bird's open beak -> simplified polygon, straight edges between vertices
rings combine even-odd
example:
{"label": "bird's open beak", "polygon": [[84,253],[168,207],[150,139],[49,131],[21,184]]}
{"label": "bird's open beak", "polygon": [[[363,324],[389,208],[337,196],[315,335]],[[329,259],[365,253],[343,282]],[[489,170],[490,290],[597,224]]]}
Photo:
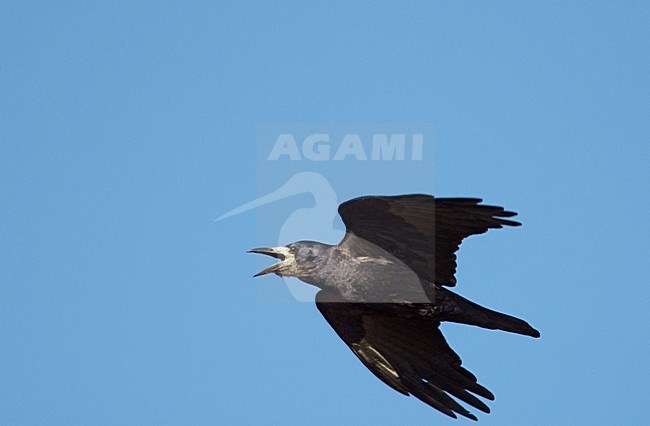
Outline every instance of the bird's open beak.
{"label": "bird's open beak", "polygon": [[275,273],[279,271],[283,265],[282,261],[284,261],[286,257],[288,250],[286,247],[274,247],[272,248],[257,248],[249,250],[247,253],[255,253],[268,255],[280,260],[281,261],[265,269],[254,275],[254,277],[265,275],[271,273]]}

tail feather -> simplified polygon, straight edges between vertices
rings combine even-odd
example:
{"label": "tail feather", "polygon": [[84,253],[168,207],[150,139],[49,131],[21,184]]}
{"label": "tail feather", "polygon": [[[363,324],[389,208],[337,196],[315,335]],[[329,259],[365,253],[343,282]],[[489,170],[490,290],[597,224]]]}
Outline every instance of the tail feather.
{"label": "tail feather", "polygon": [[530,336],[535,338],[540,337],[540,333],[525,321],[512,316],[497,312],[481,306],[443,288],[436,288],[436,305],[441,306],[441,320],[446,321],[478,326],[483,328],[500,330]]}

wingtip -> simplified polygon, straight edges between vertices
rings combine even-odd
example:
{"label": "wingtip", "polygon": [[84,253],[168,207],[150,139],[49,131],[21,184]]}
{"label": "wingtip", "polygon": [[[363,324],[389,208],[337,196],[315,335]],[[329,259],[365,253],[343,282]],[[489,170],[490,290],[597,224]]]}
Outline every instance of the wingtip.
{"label": "wingtip", "polygon": [[[466,412],[459,412],[458,414],[462,415],[464,417],[469,419],[473,421],[478,421],[478,419],[475,415],[468,411],[464,411]],[[456,418],[455,416],[454,418]]]}
{"label": "wingtip", "polygon": [[522,226],[522,223],[514,220],[505,219],[499,218],[499,223],[501,226],[499,227],[507,226],[511,226],[515,227]]}

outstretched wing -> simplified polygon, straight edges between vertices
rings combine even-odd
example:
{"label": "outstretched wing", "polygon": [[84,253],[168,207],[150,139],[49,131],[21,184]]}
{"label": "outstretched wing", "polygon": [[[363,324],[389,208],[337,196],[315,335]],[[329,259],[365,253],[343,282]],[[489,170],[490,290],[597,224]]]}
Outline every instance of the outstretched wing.
{"label": "outstretched wing", "polygon": [[431,195],[415,195],[397,196],[368,196],[352,199],[341,204],[338,210],[348,232],[383,248],[402,261],[417,273],[421,278],[439,285],[455,286],[456,253],[463,239],[472,235],[484,233],[489,229],[500,228],[505,225],[520,226],[519,222],[506,219],[517,214],[495,206],[481,205],[482,200],[473,198],[436,198]]}
{"label": "outstretched wing", "polygon": [[413,395],[427,404],[447,415],[456,418],[456,413],[474,420],[478,419],[455,400],[453,396],[481,411],[489,413],[489,407],[474,395],[494,400],[493,394],[478,383],[474,375],[461,366],[461,359],[448,345],[438,327],[440,323],[431,317],[420,315],[417,306],[409,305],[369,303],[345,303],[335,295],[322,291],[315,296],[318,309],[339,336],[351,349],[364,365],[386,384],[404,395]]}

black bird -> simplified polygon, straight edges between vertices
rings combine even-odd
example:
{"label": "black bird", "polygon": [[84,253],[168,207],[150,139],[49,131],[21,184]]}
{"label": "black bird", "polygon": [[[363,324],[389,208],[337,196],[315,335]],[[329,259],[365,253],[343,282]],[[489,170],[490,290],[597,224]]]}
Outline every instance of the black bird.
{"label": "black bird", "polygon": [[525,321],[485,308],[465,299],[446,288],[455,286],[456,252],[464,238],[505,226],[520,226],[519,222],[507,219],[517,214],[498,207],[479,204],[483,201],[475,198],[437,198],[427,195],[403,195],[399,196],[366,196],[350,200],[340,205],[338,211],[346,227],[346,235],[340,243],[334,246],[311,241],[301,241],[282,247],[252,249],[248,252],[270,255],[281,261],[255,275],[275,274],[281,276],[292,276],[321,289],[316,296],[316,305],[329,324],[367,368],[386,384],[404,395],[412,395],[445,414],[456,419],[456,413],[474,420],[478,419],[455,400],[460,400],[487,414],[491,410],[478,396],[493,401],[493,394],[477,382],[476,377],[462,366],[461,359],[448,345],[438,327],[443,320],[537,337],[541,335]]}

